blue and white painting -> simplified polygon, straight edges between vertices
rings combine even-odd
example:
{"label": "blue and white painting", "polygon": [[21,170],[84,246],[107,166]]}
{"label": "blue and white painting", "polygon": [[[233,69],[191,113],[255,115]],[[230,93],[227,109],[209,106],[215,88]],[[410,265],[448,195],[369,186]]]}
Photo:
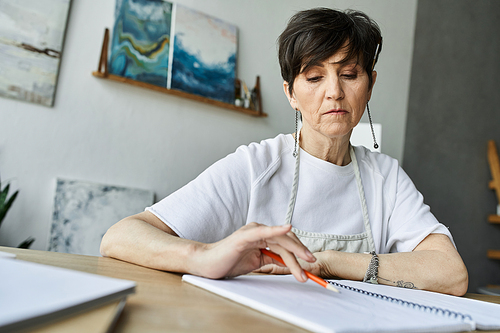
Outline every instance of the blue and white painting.
{"label": "blue and white painting", "polygon": [[174,37],[174,43],[170,82],[169,88],[179,90],[228,103],[234,104],[234,89],[237,48],[237,27],[221,20],[181,5],[176,4],[173,33]]}
{"label": "blue and white painting", "polygon": [[166,87],[169,68],[170,38],[172,11],[172,2],[160,0],[116,0],[115,21],[111,42],[111,52],[108,69],[110,73],[159,86]]}
{"label": "blue and white painting", "polygon": [[54,207],[48,251],[100,256],[99,249],[102,237],[111,226],[125,217],[142,212],[147,207],[153,203],[154,196],[152,191],[84,182],[75,180],[57,179]]}
{"label": "blue and white painting", "polygon": [[70,5],[70,0],[0,0],[0,96],[31,102],[46,106],[53,107],[64,38]]}

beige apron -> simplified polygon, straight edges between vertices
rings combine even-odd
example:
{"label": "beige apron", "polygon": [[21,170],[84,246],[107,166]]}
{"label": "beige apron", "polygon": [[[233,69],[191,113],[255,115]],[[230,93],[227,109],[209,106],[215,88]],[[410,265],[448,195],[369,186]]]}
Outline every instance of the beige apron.
{"label": "beige apron", "polygon": [[[356,179],[357,186],[361,203],[365,232],[360,234],[348,235],[339,235],[318,233],[305,231],[292,227],[292,230],[302,243],[312,252],[316,252],[328,250],[332,250],[355,253],[359,253],[375,251],[375,246],[371,230],[366,202],[358,163],[354,152],[354,148],[350,145],[349,150]],[[286,224],[291,224],[298,188],[300,157],[300,147],[297,153],[295,167],[294,177],[291,196],[286,217]]]}

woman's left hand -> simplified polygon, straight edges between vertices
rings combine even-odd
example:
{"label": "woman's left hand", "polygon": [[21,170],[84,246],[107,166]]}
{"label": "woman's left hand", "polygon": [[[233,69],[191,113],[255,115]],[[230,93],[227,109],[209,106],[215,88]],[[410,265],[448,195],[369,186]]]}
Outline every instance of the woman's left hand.
{"label": "woman's left hand", "polygon": [[[378,282],[382,284],[415,288],[454,295],[461,296],[467,292],[468,284],[468,277],[467,270],[459,254],[448,236],[441,234],[430,234],[411,252],[404,252],[379,254]],[[362,281],[372,258],[372,254],[362,253],[352,253],[330,250],[313,253],[316,260],[313,264],[301,260],[297,260],[301,268],[323,278],[339,278],[358,281]],[[267,264],[254,272],[276,274],[289,274],[288,268]]]}

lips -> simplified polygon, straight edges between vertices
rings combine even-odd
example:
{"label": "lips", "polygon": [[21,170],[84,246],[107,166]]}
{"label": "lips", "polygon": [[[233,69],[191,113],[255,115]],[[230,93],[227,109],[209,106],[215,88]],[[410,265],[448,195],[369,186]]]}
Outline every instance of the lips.
{"label": "lips", "polygon": [[324,114],[328,114],[341,115],[346,114],[349,112],[343,109],[333,109],[329,111]]}

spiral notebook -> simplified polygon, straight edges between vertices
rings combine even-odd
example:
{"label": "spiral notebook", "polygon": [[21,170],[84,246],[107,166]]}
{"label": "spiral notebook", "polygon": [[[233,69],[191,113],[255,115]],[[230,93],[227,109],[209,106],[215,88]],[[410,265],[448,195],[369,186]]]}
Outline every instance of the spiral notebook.
{"label": "spiral notebook", "polygon": [[329,280],[340,290],[338,294],[327,290],[313,282],[299,283],[292,276],[252,275],[220,280],[213,280],[185,274],[182,280],[267,314],[314,332],[458,332],[478,329],[485,330],[500,330],[500,305],[491,303],[419,290],[413,290],[346,280]]}

